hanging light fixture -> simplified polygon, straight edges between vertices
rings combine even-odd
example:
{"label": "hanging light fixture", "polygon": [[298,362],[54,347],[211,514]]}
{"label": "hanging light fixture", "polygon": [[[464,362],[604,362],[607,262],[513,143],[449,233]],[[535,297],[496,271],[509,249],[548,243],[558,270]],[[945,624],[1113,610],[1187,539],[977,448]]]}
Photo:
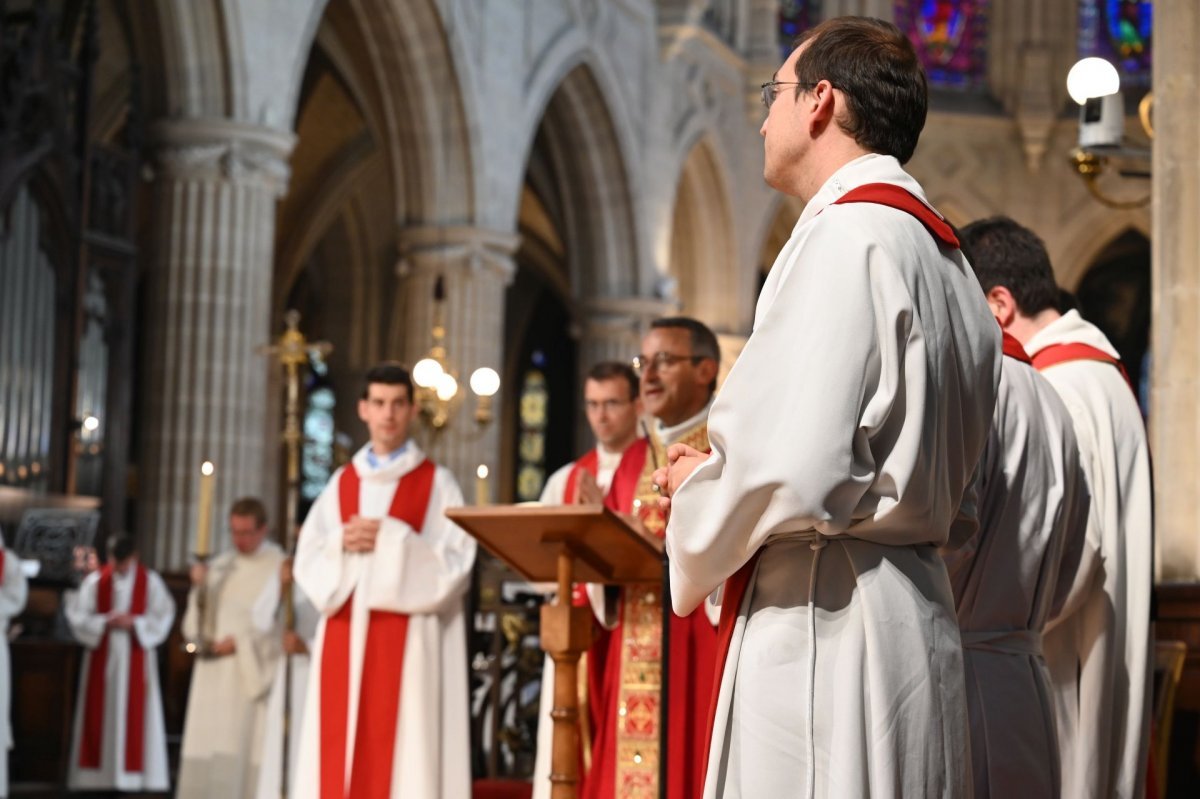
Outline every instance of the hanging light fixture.
{"label": "hanging light fixture", "polygon": [[[445,289],[444,276],[439,275],[434,283],[433,306],[432,345],[427,355],[414,365],[412,375],[416,388],[416,400],[422,416],[435,431],[445,428],[462,397],[456,372],[450,364],[445,343],[446,333],[444,314]],[[475,421],[482,427],[492,422],[492,398],[500,388],[500,378],[497,372],[489,367],[480,367],[471,374],[468,384],[476,399]]]}

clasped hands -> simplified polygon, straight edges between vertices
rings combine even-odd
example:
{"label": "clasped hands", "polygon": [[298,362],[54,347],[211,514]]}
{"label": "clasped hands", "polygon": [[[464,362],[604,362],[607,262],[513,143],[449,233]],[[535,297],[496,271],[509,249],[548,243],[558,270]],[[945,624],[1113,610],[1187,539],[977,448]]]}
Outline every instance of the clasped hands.
{"label": "clasped hands", "polygon": [[368,519],[355,515],[344,525],[343,542],[343,548],[345,552],[369,553],[374,551],[377,537],[381,527],[381,519]]}
{"label": "clasped hands", "polygon": [[694,470],[708,459],[708,455],[684,444],[674,444],[667,449],[667,465],[659,468],[652,474],[652,481],[660,492],[658,503],[660,509],[669,516],[672,497],[679,487]]}

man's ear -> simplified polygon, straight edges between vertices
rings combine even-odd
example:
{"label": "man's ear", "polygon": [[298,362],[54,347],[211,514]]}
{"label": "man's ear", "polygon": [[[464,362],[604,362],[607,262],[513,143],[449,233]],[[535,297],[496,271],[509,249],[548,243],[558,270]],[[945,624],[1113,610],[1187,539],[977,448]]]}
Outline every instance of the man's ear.
{"label": "man's ear", "polygon": [[696,368],[697,382],[705,386],[710,385],[716,378],[719,371],[719,364],[715,359],[709,358],[705,358],[697,364]]}
{"label": "man's ear", "polygon": [[995,286],[987,292],[987,302],[992,311],[1002,328],[1007,329],[1017,316],[1019,310],[1017,304],[1010,291],[1005,286]]}
{"label": "man's ear", "polygon": [[364,399],[359,399],[357,406],[357,411],[359,419],[365,423],[367,420],[367,414],[368,402]]}
{"label": "man's ear", "polygon": [[837,103],[832,85],[826,80],[822,80],[808,93],[801,93],[801,103],[809,103],[810,113],[809,128],[810,134],[815,136],[824,130],[827,126],[835,121],[835,115],[837,111]]}

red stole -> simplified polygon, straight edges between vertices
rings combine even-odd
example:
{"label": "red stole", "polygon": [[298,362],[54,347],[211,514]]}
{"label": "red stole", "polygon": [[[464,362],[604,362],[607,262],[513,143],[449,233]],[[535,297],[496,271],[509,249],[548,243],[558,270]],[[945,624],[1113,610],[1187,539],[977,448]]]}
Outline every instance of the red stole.
{"label": "red stole", "polygon": [[0,545],[0,586],[4,585],[6,550]]}
{"label": "red stole", "polygon": [[599,464],[598,449],[593,449],[577,460],[568,474],[564,492],[563,503],[567,505],[576,504],[578,495],[578,483],[581,473],[585,471],[596,477],[598,473]]}
{"label": "red stole", "polygon": [[1062,363],[1085,360],[1105,363],[1115,366],[1136,396],[1136,391],[1129,376],[1120,360],[1099,349],[1083,343],[1050,344],[1031,357],[1033,365],[1040,371]]}
{"label": "red stole", "polygon": [[615,472],[604,503],[606,507],[618,513],[633,513],[638,484],[643,472],[649,447],[648,438],[639,438],[625,450]]}
{"label": "red stole", "polygon": [[833,203],[842,204],[863,202],[883,205],[907,212],[921,222],[927,230],[941,245],[955,249],[959,248],[960,243],[952,228],[944,219],[918,198],[902,187],[885,183],[872,183],[853,188]]}
{"label": "red stole", "polygon": [[1003,355],[1014,359],[1026,364],[1032,364],[1033,363],[1023,346],[1017,339],[1006,331],[1002,331],[1002,347]]}
{"label": "red stole", "polygon": [[[319,719],[320,729],[319,796],[323,799],[387,799],[391,792],[393,760],[408,624],[408,615],[371,609],[362,667],[356,735],[349,789],[345,785],[346,755],[349,715],[351,613],[354,599],[352,594],[336,614],[326,619],[321,658]],[[427,459],[400,479],[387,515],[404,522],[419,534],[424,524],[436,470],[433,463]],[[359,512],[361,480],[352,462],[343,470],[338,487],[342,523],[346,523]]]}
{"label": "red stole", "polygon": [[[80,769],[98,769],[101,765],[104,715],[106,698],[106,669],[108,660],[110,629],[106,629],[97,648],[91,653],[84,692],[85,701],[80,743]],[[130,642],[129,686],[127,691],[125,757],[124,771],[138,774],[143,770],[145,705],[145,651],[140,644],[135,631],[128,631]],[[101,570],[97,588],[96,614],[107,614],[112,611],[114,570],[109,564]],[[139,564],[136,569],[129,615],[142,616],[146,609],[148,582],[146,569]]]}

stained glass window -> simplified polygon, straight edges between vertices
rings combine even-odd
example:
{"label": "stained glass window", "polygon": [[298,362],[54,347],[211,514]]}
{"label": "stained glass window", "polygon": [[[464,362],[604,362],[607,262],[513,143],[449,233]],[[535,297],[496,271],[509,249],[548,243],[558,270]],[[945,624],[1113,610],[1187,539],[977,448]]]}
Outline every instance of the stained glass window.
{"label": "stained glass window", "polygon": [[522,385],[519,408],[520,428],[518,452],[519,458],[517,473],[517,501],[530,501],[539,499],[546,477],[546,431],[548,423],[548,410],[549,394],[545,375],[539,367],[544,359],[541,352],[535,352],[533,357],[534,367],[525,372]]}
{"label": "stained glass window", "polygon": [[1151,83],[1152,29],[1152,2],[1148,0],[1079,0],[1079,21],[1078,52],[1080,57],[1097,56],[1107,59],[1117,66],[1122,78],[1122,85],[1129,87],[1149,87]]}
{"label": "stained glass window", "polygon": [[987,48],[988,0],[903,0],[894,4],[896,25],[908,35],[923,62],[931,86],[963,90],[982,88],[986,80]]}
{"label": "stained glass window", "polygon": [[327,366],[319,354],[314,353],[310,358],[310,372],[307,390],[307,398],[303,421],[303,438],[301,468],[301,497],[307,501],[315,500],[331,476],[334,469],[334,446],[335,432],[334,411],[336,399],[329,381]]}
{"label": "stained glass window", "polygon": [[786,60],[787,56],[791,53],[795,39],[806,30],[814,26],[821,21],[820,8],[820,0],[780,0],[778,16],[778,39],[782,60]]}

